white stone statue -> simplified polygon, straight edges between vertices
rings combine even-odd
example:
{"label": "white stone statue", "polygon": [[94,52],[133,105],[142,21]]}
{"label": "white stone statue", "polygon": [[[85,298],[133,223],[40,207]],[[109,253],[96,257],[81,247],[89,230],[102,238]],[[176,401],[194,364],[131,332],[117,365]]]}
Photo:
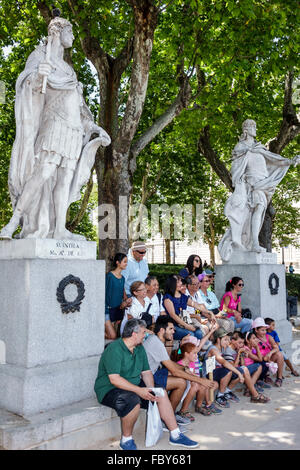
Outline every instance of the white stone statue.
{"label": "white stone statue", "polygon": [[299,155],[291,160],[280,156],[269,151],[260,143],[255,140],[256,134],[256,122],[248,118],[243,124],[243,133],[233,151],[231,172],[234,191],[225,204],[224,212],[230,223],[230,227],[225,233],[218,247],[219,252],[223,261],[227,261],[238,252],[243,251],[262,252],[266,251],[259,243],[259,235],[267,207],[277,186],[283,178],[291,165],[296,165],[300,162]]}
{"label": "white stone statue", "polygon": [[[82,85],[78,82],[73,68],[63,60],[64,48],[71,48],[74,38],[70,22],[58,16],[49,23],[47,45],[40,45],[30,54],[24,70],[18,78],[16,85],[15,113],[16,121],[16,138],[13,146],[9,174],[9,187],[14,212],[10,222],[0,231],[0,238],[11,239],[18,226],[23,227],[18,238],[47,238],[64,239],[85,238],[73,234],[65,228],[67,210],[70,204],[80,198],[80,189],[89,179],[98,146],[108,146],[112,140],[105,131],[94,123],[92,115],[83,98]],[[92,133],[98,133],[98,137],[90,141]]]}

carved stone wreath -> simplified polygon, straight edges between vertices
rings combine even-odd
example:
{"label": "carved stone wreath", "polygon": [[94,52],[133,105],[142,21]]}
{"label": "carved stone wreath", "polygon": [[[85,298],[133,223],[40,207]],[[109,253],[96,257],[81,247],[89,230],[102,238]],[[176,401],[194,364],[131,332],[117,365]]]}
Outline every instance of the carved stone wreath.
{"label": "carved stone wreath", "polygon": [[[85,289],[84,284],[79,278],[74,276],[70,274],[61,281],[58,286],[56,294],[58,302],[61,304],[62,313],[66,314],[71,312],[80,311],[80,306],[83,299],[85,295]],[[75,284],[77,288],[77,298],[73,301],[67,301],[64,294],[65,288],[70,284]]]}
{"label": "carved stone wreath", "polygon": [[[279,277],[274,273],[272,273],[269,278],[269,280],[268,282],[271,295],[276,295],[278,294],[279,286]],[[275,286],[273,286],[273,279],[275,282]]]}

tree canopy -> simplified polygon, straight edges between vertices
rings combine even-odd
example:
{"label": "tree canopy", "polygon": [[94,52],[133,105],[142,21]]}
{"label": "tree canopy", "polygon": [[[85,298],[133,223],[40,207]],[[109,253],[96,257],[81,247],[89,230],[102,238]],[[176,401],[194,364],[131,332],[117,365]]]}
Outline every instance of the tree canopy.
{"label": "tree canopy", "polygon": [[[289,157],[294,155],[299,141],[299,105],[292,102],[296,79],[299,75],[299,9],[295,8],[295,0],[201,0],[168,0],[113,1],[105,0],[64,0],[55,4],[73,24],[75,43],[65,59],[71,61],[79,79],[84,85],[85,97],[97,121],[112,136],[112,146],[98,152],[95,165],[98,185],[98,204],[111,203],[117,208],[120,194],[139,202],[143,181],[147,175],[148,203],[204,203],[206,210],[204,239],[216,243],[227,226],[221,209],[230,189],[231,181],[229,172],[231,152],[241,132],[241,124],[247,117],[256,120],[259,140],[270,145],[270,149]],[[13,112],[14,85],[28,55],[47,33],[47,24],[51,18],[51,1],[18,1],[12,4],[6,0],[0,0],[0,46],[1,80],[5,82],[7,90],[6,103],[0,106],[1,133],[0,137],[1,163],[0,181],[1,213],[1,225],[8,221],[11,212],[6,181],[15,128]],[[300,225],[292,203],[298,202],[297,181],[300,172],[298,168],[289,172],[272,200],[276,211],[274,231],[277,240],[296,243],[295,234]],[[114,251],[125,251],[129,243],[126,239],[100,240],[100,256],[106,258]]]}

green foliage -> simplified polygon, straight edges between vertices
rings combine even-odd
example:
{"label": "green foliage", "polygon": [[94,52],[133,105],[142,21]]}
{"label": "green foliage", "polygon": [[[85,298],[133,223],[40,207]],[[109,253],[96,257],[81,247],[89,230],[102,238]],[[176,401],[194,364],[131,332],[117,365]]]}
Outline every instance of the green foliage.
{"label": "green foliage", "polygon": [[[141,199],[142,178],[147,170],[148,188],[154,189],[147,202],[147,208],[152,204],[204,204],[205,212],[204,240],[213,238],[216,244],[228,225],[222,211],[229,192],[216,176],[197,148],[199,133],[204,126],[210,125],[211,145],[229,169],[232,150],[241,132],[241,124],[247,118],[256,119],[259,139],[265,143],[277,134],[282,117],[285,75],[292,67],[299,76],[299,12],[293,0],[245,0],[241,1],[229,0],[177,0],[162,2],[152,0],[154,5],[162,5],[154,40],[146,101],[136,137],[140,137],[173,102],[178,93],[182,71],[189,75],[193,98],[189,108],[183,112],[151,142],[137,158],[137,168],[133,178],[134,189],[133,200],[138,203]],[[15,82],[29,54],[47,33],[46,23],[38,11],[38,2],[28,0],[12,3],[7,0],[0,0],[0,79],[5,82],[7,90],[6,103],[0,106],[0,180],[1,226],[7,222],[11,214],[7,184],[10,155],[15,133],[13,110]],[[130,2],[107,0],[80,0],[73,2],[62,0],[57,5],[62,11],[62,15],[72,21],[75,40],[70,56],[79,79],[84,85],[85,97],[96,119],[100,115],[99,84],[91,66],[84,56],[81,43],[85,38],[87,24],[91,35],[112,60],[118,56],[134,33],[133,11]],[[299,202],[298,182],[300,168],[290,170],[274,195],[274,205],[277,211],[274,229],[275,243],[296,244],[300,225],[299,213],[292,204]],[[119,120],[123,116],[130,85],[131,65],[130,62],[122,78],[119,94]],[[289,157],[295,154],[298,138],[284,150],[283,155]],[[73,213],[79,206],[79,201],[69,210]],[[51,8],[52,0],[43,3]],[[70,7],[71,2],[75,4],[74,11]],[[160,179],[156,182],[159,171]]]}
{"label": "green foliage", "polygon": [[152,275],[156,277],[159,283],[160,289],[160,291],[164,291],[166,281],[168,277],[169,276],[173,274],[178,274],[181,269],[184,268],[184,265],[172,264],[149,264],[149,275]]}
{"label": "green foliage", "polygon": [[300,274],[292,274],[286,273],[286,284],[288,293],[290,296],[294,296],[298,297],[299,300],[300,298]]}

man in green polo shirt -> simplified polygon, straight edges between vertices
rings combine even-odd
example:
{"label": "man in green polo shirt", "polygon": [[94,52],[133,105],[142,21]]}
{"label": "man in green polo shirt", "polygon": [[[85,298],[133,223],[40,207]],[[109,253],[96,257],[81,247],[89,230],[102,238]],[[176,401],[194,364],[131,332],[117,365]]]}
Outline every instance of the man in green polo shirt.
{"label": "man in green polo shirt", "polygon": [[121,338],[109,344],[102,354],[99,364],[97,378],[94,387],[99,403],[115,409],[121,420],[122,437],[120,443],[120,448],[124,450],[137,450],[136,445],[132,437],[132,433],[141,408],[147,409],[149,400],[157,402],[160,415],[170,432],[169,444],[193,448],[198,446],[199,444],[185,436],[179,430],[172,407],[166,392],[163,397],[156,397],[152,389],[154,385],[153,375],[149,366],[146,353],[142,345],[146,330],[146,324],[143,320],[133,319],[126,323]]}

